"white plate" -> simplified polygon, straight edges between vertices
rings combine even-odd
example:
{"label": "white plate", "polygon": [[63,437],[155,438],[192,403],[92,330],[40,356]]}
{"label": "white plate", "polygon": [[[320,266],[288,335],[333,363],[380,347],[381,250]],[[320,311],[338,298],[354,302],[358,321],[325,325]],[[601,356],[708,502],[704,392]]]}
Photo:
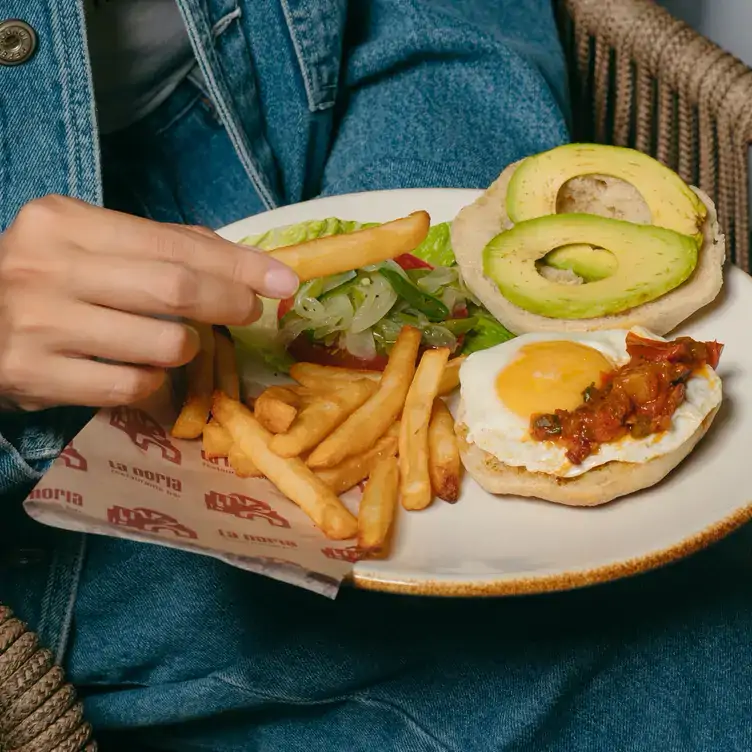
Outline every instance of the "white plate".
{"label": "white plate", "polygon": [[[437,501],[425,512],[400,514],[391,556],[387,560],[358,562],[352,579],[358,587],[410,594],[449,595],[507,595],[569,589],[624,577],[674,561],[719,539],[752,518],[752,476],[749,468],[752,444],[752,333],[752,280],[739,269],[730,268],[720,300],[684,325],[681,331],[699,339],[717,339],[726,345],[719,370],[724,383],[725,401],[709,433],[691,456],[660,485],[595,509],[574,509],[543,502],[488,495],[469,478],[465,478],[462,497],[456,506]],[[229,225],[220,234],[232,240],[294,222],[330,217],[366,221],[386,221],[420,209],[428,210],[434,222],[451,220],[460,209],[478,196],[477,191],[432,189],[365,193],[317,200],[283,208]]]}

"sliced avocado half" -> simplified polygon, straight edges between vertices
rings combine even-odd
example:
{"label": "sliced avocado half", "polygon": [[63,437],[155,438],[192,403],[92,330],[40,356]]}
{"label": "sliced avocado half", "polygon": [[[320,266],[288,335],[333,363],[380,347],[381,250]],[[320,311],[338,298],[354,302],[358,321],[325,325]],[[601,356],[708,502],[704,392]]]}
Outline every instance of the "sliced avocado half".
{"label": "sliced avocado half", "polygon": [[[619,313],[655,299],[682,284],[692,273],[697,263],[698,247],[691,237],[660,227],[642,225],[588,214],[563,214],[545,216],[521,222],[494,238],[484,249],[484,272],[497,286],[501,294],[511,302],[529,312],[552,318],[573,319],[591,318]],[[618,262],[612,274],[606,278],[580,285],[566,285],[545,278],[540,274],[536,263],[555,248],[585,244],[608,250]]]}
{"label": "sliced avocado half", "polygon": [[697,195],[676,173],[648,155],[629,148],[594,144],[567,144],[525,159],[515,171],[508,186],[506,202],[507,214],[514,224],[546,215],[556,214],[557,197],[564,184],[571,179],[587,175],[600,174],[620,179],[632,185],[642,196],[651,212],[653,225],[694,237],[698,244],[702,239],[700,231],[707,214],[707,208]]}
{"label": "sliced avocado half", "polygon": [[544,265],[560,270],[570,270],[585,282],[591,282],[606,278],[615,273],[618,263],[616,256],[606,249],[593,247],[587,244],[573,244],[557,248],[548,253],[541,261]]}

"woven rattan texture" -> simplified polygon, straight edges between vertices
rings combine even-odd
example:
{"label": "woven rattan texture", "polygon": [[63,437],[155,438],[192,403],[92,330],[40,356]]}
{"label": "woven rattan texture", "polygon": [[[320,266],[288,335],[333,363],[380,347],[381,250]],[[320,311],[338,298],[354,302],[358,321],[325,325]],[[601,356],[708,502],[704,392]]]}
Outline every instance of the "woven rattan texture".
{"label": "woven rattan texture", "polygon": [[26,629],[26,625],[14,617],[10,610],[0,605],[0,752],[96,752],[96,743],[91,740],[91,727],[82,719],[82,706],[76,700],[75,689],[65,682],[62,669],[54,665],[50,651],[38,647],[36,635]]}
{"label": "woven rattan texture", "polygon": [[721,227],[727,237],[732,260],[749,273],[750,269],[748,150],[752,137],[752,70],[650,0],[558,0],[560,24],[569,59],[576,139],[633,147],[650,154],[677,171],[683,179],[707,192],[717,205]]}

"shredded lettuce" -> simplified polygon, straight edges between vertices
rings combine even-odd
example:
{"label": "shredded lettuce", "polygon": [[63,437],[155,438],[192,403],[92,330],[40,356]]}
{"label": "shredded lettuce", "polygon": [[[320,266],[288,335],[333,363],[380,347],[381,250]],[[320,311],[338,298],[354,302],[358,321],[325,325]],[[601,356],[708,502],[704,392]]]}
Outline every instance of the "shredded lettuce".
{"label": "shredded lettuce", "polygon": [[[465,334],[460,351],[466,354],[494,346],[514,336],[490,315],[467,289],[458,273],[451,243],[450,223],[441,223],[431,227],[425,241],[411,253],[436,268],[432,271],[419,269],[406,271],[392,260],[347,274],[310,282],[303,285],[296,296],[292,310],[278,322],[278,301],[263,299],[264,312],[260,320],[247,327],[230,327],[236,343],[249,357],[259,359],[277,372],[287,373],[294,361],[285,349],[291,341],[305,330],[327,345],[340,344],[355,354],[353,349],[374,355],[373,348],[385,353],[389,350],[401,326],[407,322],[421,329],[426,346],[459,346],[458,335]],[[241,242],[266,251],[327,236],[349,233],[379,225],[331,218],[313,220],[273,229],[261,234],[244,238]],[[454,310],[466,307],[473,327],[452,332]],[[425,298],[448,311],[447,322],[431,319],[422,308]],[[400,278],[396,288],[385,273],[392,269]]]}
{"label": "shredded lettuce", "polygon": [[427,262],[433,266],[439,266],[450,267],[456,263],[455,257],[451,243],[450,223],[446,222],[435,225],[431,227],[427,236],[421,245],[411,253],[413,255]]}
{"label": "shredded lettuce", "polygon": [[313,220],[273,229],[259,235],[246,237],[240,241],[242,244],[251,245],[264,250],[271,250],[312,240],[317,238],[349,233],[369,227],[376,226],[380,223],[362,223],[334,218],[330,218],[322,220]]}
{"label": "shredded lettuce", "polygon": [[471,331],[466,334],[461,353],[466,355],[481,350],[485,350],[514,338],[516,335],[510,332],[483,308],[479,306],[471,305],[468,309],[470,316],[476,318],[477,322]]}

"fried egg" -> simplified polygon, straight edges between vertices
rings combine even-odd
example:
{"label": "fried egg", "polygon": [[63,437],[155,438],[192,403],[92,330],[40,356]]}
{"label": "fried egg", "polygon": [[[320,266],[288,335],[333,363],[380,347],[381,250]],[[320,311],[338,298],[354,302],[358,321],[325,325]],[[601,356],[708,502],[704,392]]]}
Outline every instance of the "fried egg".
{"label": "fried egg", "polygon": [[557,409],[572,410],[583,402],[582,392],[592,384],[599,385],[601,374],[623,366],[630,360],[626,347],[626,338],[629,330],[641,337],[662,341],[666,340],[640,327],[630,329],[556,334],[546,333],[526,334],[487,350],[472,353],[460,369],[461,401],[458,421],[467,428],[467,440],[507,465],[565,478],[576,477],[595,467],[614,461],[629,463],[644,463],[675,450],[690,438],[708,414],[720,404],[722,397],[721,380],[709,365],[691,376],[687,383],[685,401],[675,410],[669,431],[640,438],[625,437],[602,445],[579,465],[572,464],[566,457],[566,449],[552,441],[536,441],[528,433],[532,414],[553,412]]}

